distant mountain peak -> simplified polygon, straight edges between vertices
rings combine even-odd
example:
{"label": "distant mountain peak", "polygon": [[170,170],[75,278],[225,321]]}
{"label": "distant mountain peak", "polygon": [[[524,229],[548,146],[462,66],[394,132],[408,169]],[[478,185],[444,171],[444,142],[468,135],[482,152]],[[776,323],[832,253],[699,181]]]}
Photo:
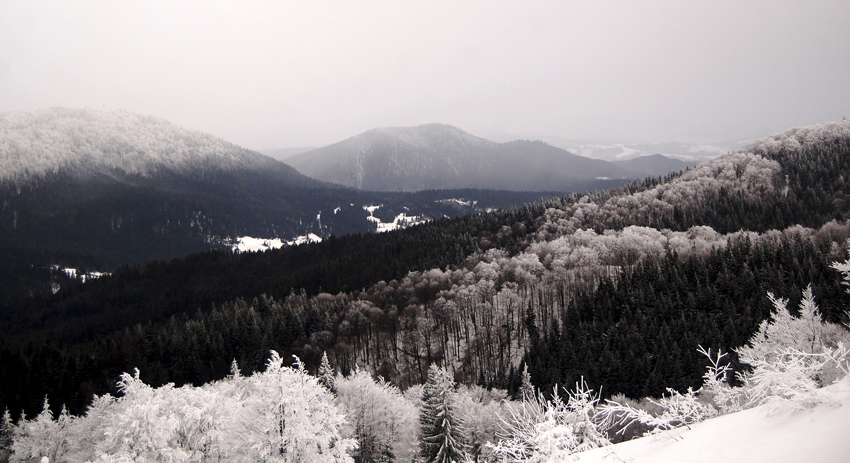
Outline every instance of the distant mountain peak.
{"label": "distant mountain peak", "polygon": [[495,143],[468,133],[454,126],[444,124],[432,123],[410,127],[387,127],[372,129],[339,143],[344,143],[350,140],[364,141],[374,143],[389,142],[427,150],[443,150],[449,145],[491,146]]}
{"label": "distant mountain peak", "polygon": [[427,124],[414,127],[392,127],[373,129],[332,145],[288,158],[287,162],[306,175],[322,180],[373,191],[415,191],[433,189],[472,188],[517,190],[526,191],[570,191],[587,188],[587,181],[601,178],[622,179],[632,174],[608,162],[584,158],[538,141],[517,141],[505,143],[497,143],[470,134],[454,126],[443,124]]}

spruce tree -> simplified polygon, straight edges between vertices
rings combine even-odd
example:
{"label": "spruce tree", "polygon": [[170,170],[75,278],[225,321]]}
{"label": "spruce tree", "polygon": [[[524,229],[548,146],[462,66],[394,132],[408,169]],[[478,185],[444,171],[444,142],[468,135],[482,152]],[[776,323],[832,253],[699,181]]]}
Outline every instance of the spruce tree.
{"label": "spruce tree", "polygon": [[317,373],[319,383],[336,396],[337,390],[334,377],[335,373],[329,362],[326,351],[323,354],[320,365],[318,368]]}
{"label": "spruce tree", "polygon": [[0,461],[8,461],[11,451],[11,444],[13,428],[10,412],[6,409],[0,419]]}
{"label": "spruce tree", "polygon": [[422,455],[427,462],[447,463],[465,460],[462,432],[462,422],[454,407],[454,380],[445,369],[432,364],[429,369],[428,379],[423,389],[422,406],[420,417],[420,423],[422,427]]}

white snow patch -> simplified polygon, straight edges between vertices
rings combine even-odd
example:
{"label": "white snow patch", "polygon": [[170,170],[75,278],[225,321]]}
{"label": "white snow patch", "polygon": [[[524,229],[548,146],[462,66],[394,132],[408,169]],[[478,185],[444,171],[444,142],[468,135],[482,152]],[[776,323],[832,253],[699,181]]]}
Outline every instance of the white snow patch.
{"label": "white snow patch", "polygon": [[322,238],[312,233],[307,233],[309,234],[296,237],[292,240],[286,242],[286,245],[290,246],[295,245],[299,245],[313,242],[314,243],[318,243],[322,241]]}
{"label": "white snow patch", "polygon": [[376,231],[379,233],[400,229],[427,222],[427,220],[421,216],[411,216],[402,212],[394,218],[393,222],[387,223],[382,222],[380,218],[374,216],[373,214],[375,210],[379,209],[382,205],[377,206],[363,206],[363,209],[370,213],[366,220],[376,223]]}
{"label": "white snow patch", "polygon": [[303,244],[311,242],[321,242],[322,238],[310,232],[309,234],[296,237],[291,240],[284,241],[279,238],[268,239],[264,238],[258,238],[247,236],[237,237],[231,247],[234,252],[255,252],[281,248],[284,246],[290,246]]}
{"label": "white snow patch", "polygon": [[[79,277],[84,284],[88,280],[96,279],[111,274],[108,272],[104,272],[90,271],[85,273],[79,274]],[[60,270],[65,273],[68,277],[73,278],[78,278],[78,270],[75,268],[62,268],[57,265],[53,265],[52,268],[55,270]],[[58,289],[53,291],[54,293],[58,291]]]}
{"label": "white snow patch", "polygon": [[763,406],[723,416],[692,425],[687,429],[683,428],[573,455],[574,461],[587,463],[594,462],[631,462],[635,463],[696,462],[748,463],[757,462],[800,462],[843,463],[850,460],[850,377],[845,377],[842,381],[822,389],[840,405],[822,404],[810,410],[772,414]]}
{"label": "white snow patch", "polygon": [[367,218],[374,221],[377,223],[377,231],[378,233],[400,229],[427,222],[428,221],[420,216],[409,216],[404,213],[399,213],[391,223],[382,223],[379,218],[372,217]]}
{"label": "white snow patch", "polygon": [[271,239],[257,238],[248,236],[236,237],[235,243],[230,246],[234,252],[251,252],[264,251],[272,249],[278,249],[284,246],[284,242],[278,238]]}

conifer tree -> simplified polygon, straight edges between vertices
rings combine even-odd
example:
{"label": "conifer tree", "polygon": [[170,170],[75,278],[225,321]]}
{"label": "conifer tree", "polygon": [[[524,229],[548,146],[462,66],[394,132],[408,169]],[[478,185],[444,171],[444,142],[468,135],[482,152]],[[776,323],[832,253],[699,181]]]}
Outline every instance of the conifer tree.
{"label": "conifer tree", "polygon": [[332,393],[336,395],[337,394],[337,390],[334,377],[335,375],[334,369],[330,365],[326,352],[323,352],[323,354],[320,365],[318,368],[317,373],[319,383]]}
{"label": "conifer tree", "polygon": [[454,380],[445,369],[432,364],[429,369],[428,379],[423,389],[422,406],[420,417],[420,423],[422,427],[422,455],[427,462],[447,463],[465,460],[462,432],[462,424],[454,406]]}
{"label": "conifer tree", "polygon": [[0,461],[8,461],[10,453],[11,442],[13,425],[11,420],[11,416],[7,408],[0,418]]}
{"label": "conifer tree", "polygon": [[520,391],[522,400],[525,402],[529,401],[536,400],[536,397],[534,387],[531,381],[531,377],[528,368],[528,364],[525,364],[523,369],[522,376],[522,381]]}

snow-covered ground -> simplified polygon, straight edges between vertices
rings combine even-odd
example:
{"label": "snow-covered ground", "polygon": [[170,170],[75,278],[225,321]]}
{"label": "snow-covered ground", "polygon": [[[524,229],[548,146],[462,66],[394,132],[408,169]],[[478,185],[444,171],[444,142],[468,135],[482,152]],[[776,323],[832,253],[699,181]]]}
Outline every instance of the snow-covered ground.
{"label": "snow-covered ground", "polygon": [[834,399],[835,404],[821,404],[812,409],[800,411],[772,412],[766,407],[762,406],[704,421],[691,426],[606,447],[599,448],[573,455],[573,461],[588,463],[603,463],[621,462],[646,463],[715,462],[721,463],[789,462],[850,463],[850,378],[845,377],[842,381],[822,389]]}
{"label": "snow-covered ground", "polygon": [[382,222],[380,218],[374,216],[374,211],[383,206],[379,205],[377,206],[363,206],[363,209],[369,213],[367,220],[375,223],[377,228],[376,231],[379,233],[400,229],[427,222],[428,221],[421,216],[411,216],[404,213],[399,214],[394,218],[393,222],[386,223]]}
{"label": "snow-covered ground", "polygon": [[[69,277],[73,279],[79,278],[84,283],[87,281],[96,279],[109,274],[108,272],[103,272],[91,271],[78,274],[78,269],[74,268],[64,267],[57,265],[52,265],[53,270],[64,272]],[[53,281],[51,284],[51,290],[54,295],[62,288],[57,282]]]}
{"label": "snow-covered ground", "polygon": [[284,246],[298,245],[310,242],[322,242],[321,237],[311,233],[310,234],[299,236],[285,242],[279,238],[270,239],[250,237],[250,236],[237,237],[231,247],[234,252],[251,252],[264,251],[272,249],[278,249]]}

